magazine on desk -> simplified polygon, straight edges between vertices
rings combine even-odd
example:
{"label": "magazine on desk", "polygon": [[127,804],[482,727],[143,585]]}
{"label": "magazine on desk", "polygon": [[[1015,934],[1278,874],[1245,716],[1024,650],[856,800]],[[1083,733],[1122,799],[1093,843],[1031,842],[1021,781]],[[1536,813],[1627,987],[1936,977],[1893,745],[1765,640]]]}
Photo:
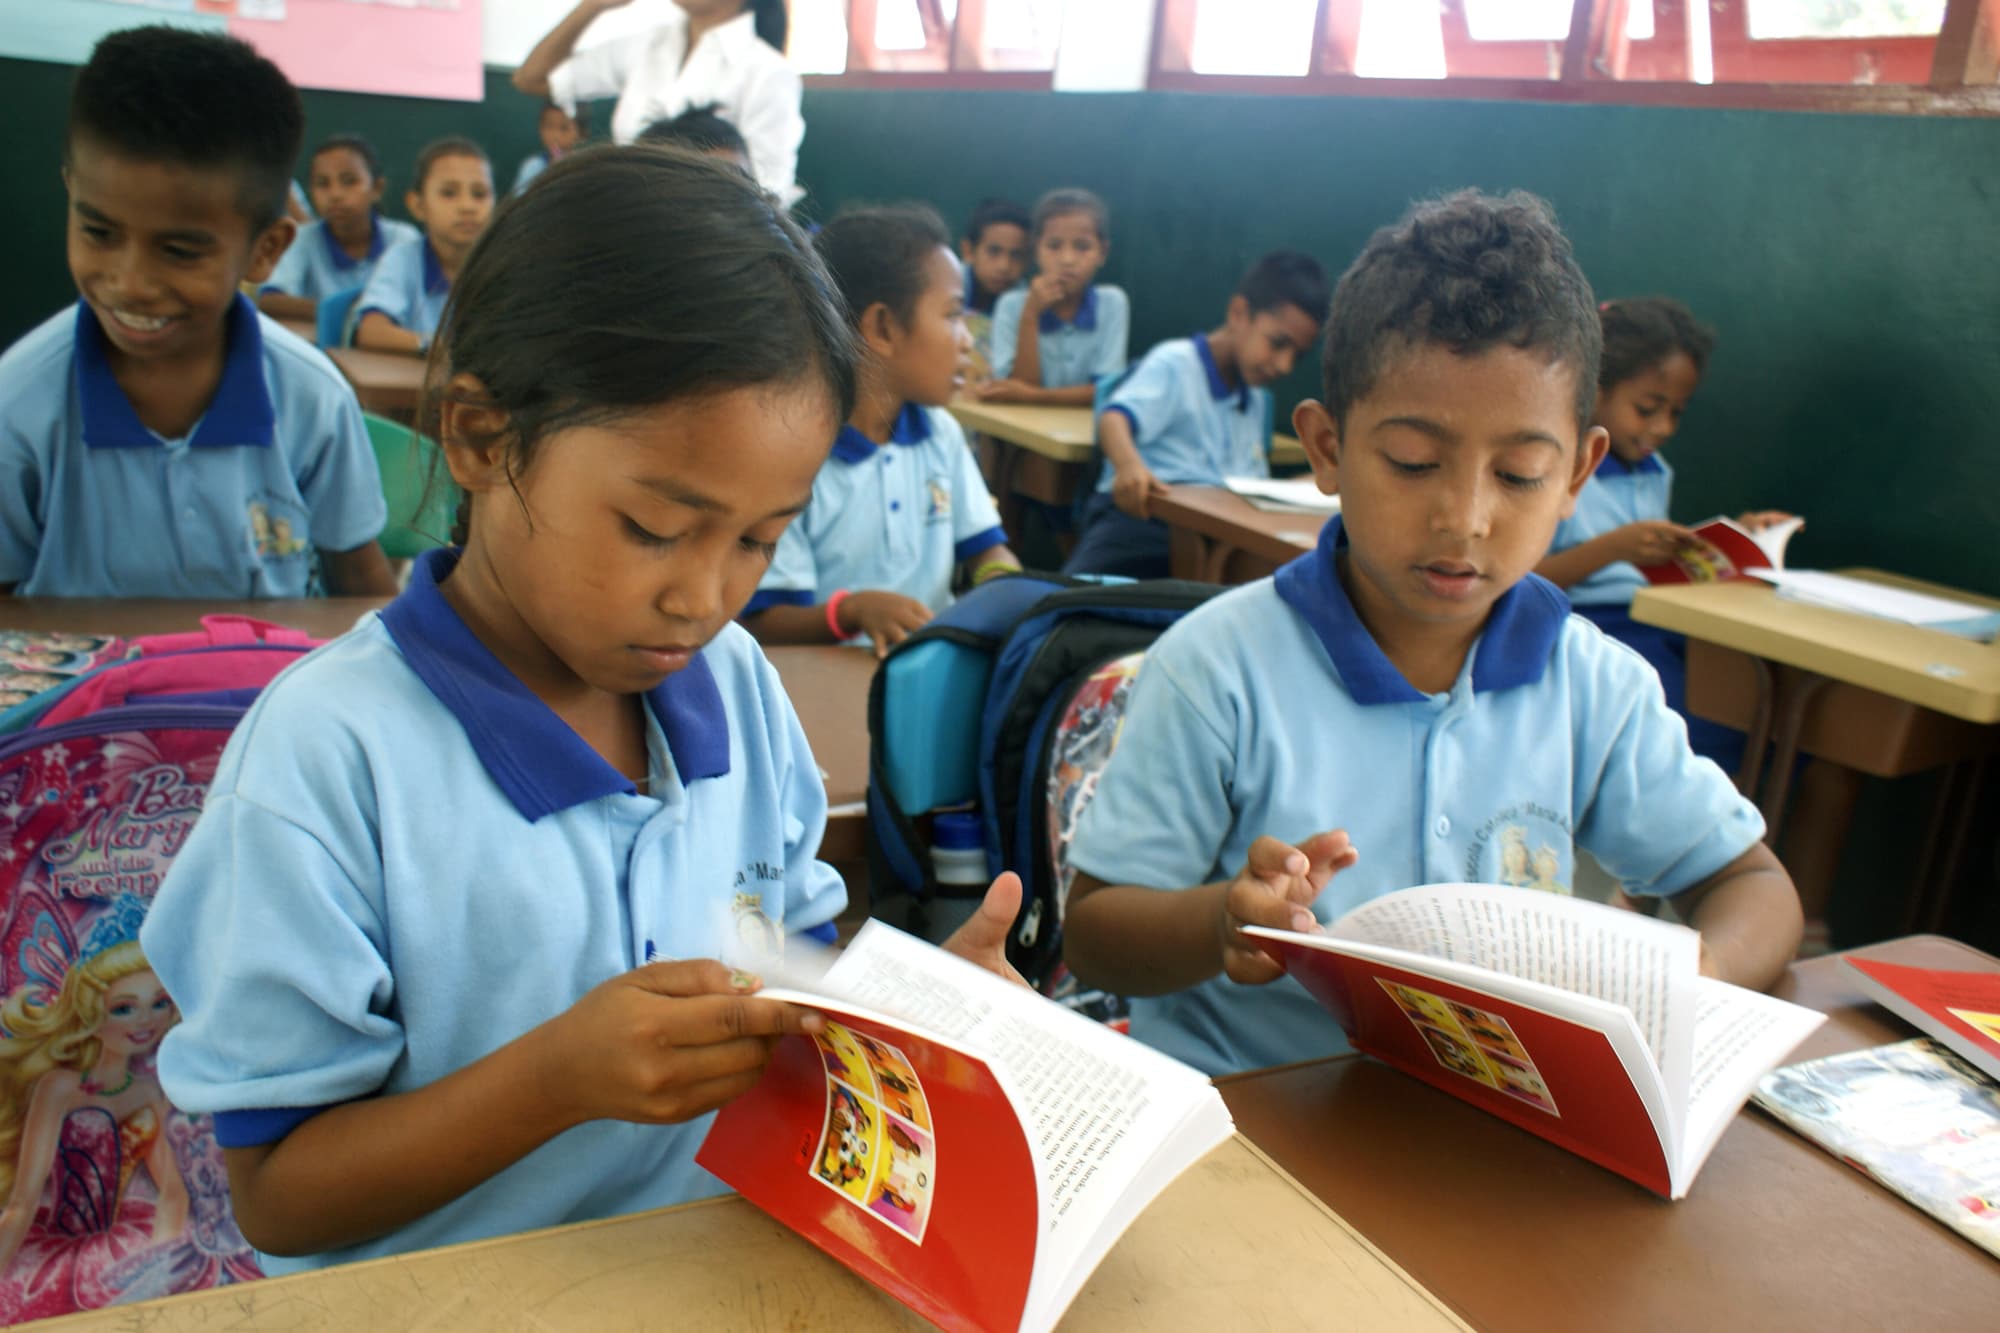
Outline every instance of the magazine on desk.
{"label": "magazine on desk", "polygon": [[873,1284],[945,1329],[1049,1329],[1116,1241],[1161,1190],[1234,1132],[1222,1098],[1202,1074],[893,928],[871,920],[835,958],[758,964],[770,985],[761,994],[814,1008],[829,1020],[820,1034],[782,1039],[759,1085],[721,1110],[696,1160],[752,1202]]}
{"label": "magazine on desk", "polygon": [[1317,935],[1247,927],[1335,1017],[1357,1049],[1671,1199],[1682,1197],[1758,1079],[1825,1019],[1820,1013],[1700,975],[1700,939],[1693,930],[1605,905],[1516,887],[1443,883],[1403,890],[1362,905]]}

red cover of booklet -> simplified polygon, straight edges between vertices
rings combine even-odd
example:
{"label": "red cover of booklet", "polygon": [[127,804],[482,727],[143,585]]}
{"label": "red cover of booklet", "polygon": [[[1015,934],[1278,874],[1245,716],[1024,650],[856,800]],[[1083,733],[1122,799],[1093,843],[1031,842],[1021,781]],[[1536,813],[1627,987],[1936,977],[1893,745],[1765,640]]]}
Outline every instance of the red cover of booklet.
{"label": "red cover of booklet", "polygon": [[1701,544],[1685,548],[1667,563],[1639,567],[1642,575],[1653,585],[1700,583],[1748,577],[1750,570],[1784,568],[1784,551],[1792,535],[1803,526],[1803,520],[1795,517],[1752,533],[1730,518],[1716,517],[1693,528]]}
{"label": "red cover of booklet", "polygon": [[1861,986],[1870,996],[1930,1036],[1942,1042],[1989,1077],[2000,1082],[2000,972],[1969,972],[1919,968],[1860,958],[1848,958],[1846,964],[1858,973]]}

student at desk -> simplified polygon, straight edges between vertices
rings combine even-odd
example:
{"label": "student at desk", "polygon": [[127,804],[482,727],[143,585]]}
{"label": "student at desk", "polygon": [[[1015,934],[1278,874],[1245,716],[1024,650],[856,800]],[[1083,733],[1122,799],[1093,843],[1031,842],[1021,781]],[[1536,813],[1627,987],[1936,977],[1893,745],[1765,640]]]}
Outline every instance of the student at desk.
{"label": "student at desk", "polygon": [[[81,597],[292,598],[307,596],[316,576],[334,593],[392,594],[396,585],[376,539],[387,517],[380,476],[353,393],[322,353],[256,311],[240,288],[268,276],[295,230],[284,204],[304,125],[298,94],[275,66],[235,39],[150,27],[118,32],[100,42],[76,79],[64,149],[69,265],[81,298],[0,355],[0,593]],[[181,108],[163,121],[145,108]]]}
{"label": "student at desk", "polygon": [[[846,901],[839,876],[814,858],[828,806],[797,716],[752,639],[730,623],[809,490],[854,391],[854,360],[837,294],[804,237],[767,194],[733,167],[629,146],[558,162],[508,208],[468,262],[438,349],[446,373],[428,420],[463,494],[457,546],[421,557],[407,592],[266,688],[230,739],[198,819],[142,927],[141,944],[183,1014],[160,1048],[159,1077],[176,1107],[215,1116],[236,1220],[273,1274],[656,1207],[724,1192],[693,1160],[709,1111],[755,1084],[779,1034],[816,1030],[816,1014],[754,995],[759,983],[712,960],[737,942],[826,930]],[[953,947],[999,971],[1020,891],[1011,875],[998,884]]]}
{"label": "student at desk", "polygon": [[423,228],[423,237],[398,244],[383,257],[357,302],[355,345],[367,349],[408,352],[426,352],[439,324],[453,281],[490,219],[494,208],[491,166],[483,149],[468,139],[451,137],[428,144],[420,153],[405,206]]}
{"label": "student at desk", "polygon": [[1130,311],[1127,295],[1120,287],[1094,282],[1109,253],[1108,207],[1093,192],[1074,188],[1049,191],[1035,205],[1033,234],[1037,274],[1026,287],[1001,294],[994,306],[990,337],[991,380],[973,387],[972,396],[989,402],[1088,407],[1093,401],[1095,380],[1122,372],[1127,365]]}
{"label": "student at desk", "polygon": [[1344,500],[1317,547],[1266,580],[1222,594],[1171,627],[1146,655],[1116,749],[1073,836],[1065,959],[1081,983],[1135,998],[1132,1034],[1212,1074],[1334,1054],[1345,1044],[1337,1024],[1239,930],[1248,923],[1307,930],[1383,893],[1429,881],[1572,884],[1575,846],[1585,847],[1635,895],[1665,898],[1702,933],[1704,972],[1758,988],[1778,979],[1801,938],[1798,896],[1762,839],[1763,819],[1713,765],[1694,757],[1647,664],[1578,616],[1532,568],[1605,450],[1605,431],[1590,426],[1600,334],[1588,285],[1546,206],[1526,194],[1497,199],[1468,192],[1422,206],[1373,237],[1335,290],[1324,352],[1325,403],[1303,402],[1292,417],[1321,489]]}

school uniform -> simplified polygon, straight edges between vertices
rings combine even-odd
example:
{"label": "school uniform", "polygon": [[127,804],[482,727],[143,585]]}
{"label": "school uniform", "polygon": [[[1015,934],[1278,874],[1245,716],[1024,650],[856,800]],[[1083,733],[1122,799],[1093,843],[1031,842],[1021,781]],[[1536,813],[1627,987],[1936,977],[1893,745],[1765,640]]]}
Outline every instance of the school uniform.
{"label": "school uniform", "polygon": [[959,565],[1006,541],[996,509],[959,425],[947,412],[907,403],[896,418],[888,444],[880,446],[850,425],[843,428],[817,478],[806,510],[785,530],[773,560],[744,614],[753,614],[773,605],[819,605],[838,590],[899,592],[938,610],[950,604],[953,575]]}
{"label": "school uniform", "polygon": [[[1667,896],[1686,890],[1726,866],[1763,836],[1764,821],[1716,767],[1694,755],[1644,661],[1570,612],[1559,590],[1532,575],[1501,596],[1452,689],[1428,695],[1411,687],[1364,628],[1334,570],[1344,530],[1338,517],[1326,523],[1319,546],[1266,579],[1219,596],[1168,630],[1146,655],[1116,751],[1071,841],[1070,863],[1104,881],[1173,890],[1234,878],[1263,834],[1297,844],[1324,830],[1346,828],[1361,859],[1336,875],[1311,909],[1328,924],[1358,905],[1398,889],[1428,882],[1496,882],[1571,891],[1577,845],[1586,849],[1635,896]],[[1133,1001],[1133,1035],[1212,1074],[1323,1056],[1346,1048],[1338,1024],[1291,978],[1253,988],[1219,977],[1177,994]]]}
{"label": "school uniform", "polygon": [[[388,607],[286,671],[261,694],[226,746],[200,818],[153,903],[140,942],[183,1015],[160,1049],[160,1082],[178,1108],[212,1115],[222,1146],[273,1144],[323,1108],[426,1087],[568,1009],[590,989],[655,957],[693,959],[781,946],[784,936],[832,922],[846,901],[839,875],[814,860],[827,808],[816,764],[775,672],[741,628],[729,626],[688,665],[645,696],[649,795],[641,795],[496,659],[449,606],[438,587],[458,558],[446,549],[420,556],[409,589]],[[679,1203],[726,1189],[692,1161],[709,1123],[706,1117],[674,1127],[597,1120],[567,1131],[450,1204],[374,1240],[303,1258],[264,1257],[266,1272],[282,1273]]]}
{"label": "school uniform", "polygon": [[[1127,295],[1117,286],[1099,283],[1086,290],[1073,319],[1065,321],[1052,310],[1044,310],[1038,318],[1038,352],[1042,387],[1059,388],[1093,383],[1100,377],[1116,374],[1126,369],[1130,311]],[[1012,376],[1021,321],[1028,295],[1024,287],[1004,293],[995,304],[991,336],[993,377],[1003,379]]]}
{"label": "school uniform", "polygon": [[371,215],[371,240],[366,257],[355,260],[336,239],[324,220],[303,225],[259,292],[280,294],[319,301],[337,293],[365,287],[384,253],[394,245],[421,237],[421,231],[411,224],[382,218],[379,212]]}
{"label": "school uniform", "polygon": [[1002,294],[996,294],[983,307],[980,302],[981,294],[976,278],[969,266],[965,270],[964,320],[973,343],[966,381],[971,384],[983,383],[993,378],[992,365],[992,342],[993,310]]}
{"label": "school uniform", "polygon": [[524,159],[519,166],[509,191],[510,195],[520,195],[550,164],[547,152],[538,152]]}
{"label": "school uniform", "polygon": [[356,305],[355,326],[371,311],[382,313],[401,327],[421,335],[427,348],[441,321],[451,284],[430,241],[421,235],[393,246],[382,256]]}
{"label": "school uniform", "polygon": [[227,316],[224,372],[207,410],[186,437],[168,440],[145,428],[115,379],[98,319],[82,301],[41,324],[0,357],[0,583],[14,583],[22,596],[210,598],[294,598],[308,595],[316,567],[314,549],[350,550],[377,538],[387,518],[379,471],[352,389],[322,353],[258,312],[239,294]]}
{"label": "school uniform", "polygon": [[[1740,766],[1745,738],[1740,731],[1687,714],[1685,703],[1685,636],[1633,620],[1629,607],[1636,592],[1647,585],[1645,577],[1632,562],[1610,562],[1569,587],[1568,596],[1577,612],[1640,653],[1658,672],[1669,706],[1685,718],[1694,748],[1732,773]],[[1668,520],[1674,471],[1655,453],[1630,466],[1608,453],[1578,495],[1574,513],[1559,525],[1551,546],[1551,554],[1567,550],[1623,526],[1642,521]]]}
{"label": "school uniform", "polygon": [[[1270,408],[1268,389],[1228,385],[1217,365],[1205,333],[1157,345],[1111,393],[1104,414],[1119,413],[1128,422],[1142,460],[1163,483],[1221,487],[1230,476],[1269,477],[1266,429]],[[1084,504],[1079,542],[1065,565],[1065,572],[1119,574],[1134,577],[1164,577],[1168,573],[1170,536],[1164,522],[1135,519],[1117,508],[1112,499],[1115,471],[1105,463],[1094,494]]]}

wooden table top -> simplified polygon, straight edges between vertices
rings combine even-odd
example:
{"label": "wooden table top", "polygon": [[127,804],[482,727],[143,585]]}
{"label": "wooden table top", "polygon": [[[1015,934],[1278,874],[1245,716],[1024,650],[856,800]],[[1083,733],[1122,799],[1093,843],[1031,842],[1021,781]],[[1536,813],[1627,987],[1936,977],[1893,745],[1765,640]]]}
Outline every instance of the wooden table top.
{"label": "wooden table top", "polygon": [[[984,433],[1059,462],[1077,464],[1089,462],[1096,454],[1093,412],[1089,408],[1010,404],[991,404],[961,398],[950,403],[949,410],[965,429]],[[1279,434],[1273,439],[1272,462],[1282,467],[1303,464],[1304,450],[1295,437]]]}
{"label": "wooden table top", "polygon": [[351,383],[364,410],[381,414],[410,416],[416,412],[421,399],[426,361],[419,355],[351,348],[328,349],[327,354]]}
{"label": "wooden table top", "polygon": [[[1631,607],[1635,619],[1779,663],[1803,669],[1975,723],[2000,723],[2000,645],[1976,643],[1937,631],[1778,597],[1774,588],[1754,579],[1719,583],[1640,589]],[[1921,592],[2000,609],[2000,601],[1874,570],[1854,569],[1839,572]]]}
{"label": "wooden table top", "polygon": [[[920,1330],[929,1325],[739,1198],[731,1196],[676,1208],[456,1246],[87,1313],[37,1325],[54,1333],[210,1333],[224,1329],[283,1329],[291,1333],[457,1333],[712,1329],[775,1333],[806,1329]],[[1466,1326],[1240,1137],[1218,1148],[1164,1191],[1111,1249],[1059,1325],[1072,1333],[1135,1329],[1204,1333],[1214,1329],[1337,1327],[1361,1333],[1429,1333]]]}
{"label": "wooden table top", "polygon": [[1154,515],[1171,526],[1186,528],[1218,542],[1236,547],[1274,564],[1286,563],[1314,546],[1328,515],[1265,511],[1225,488],[1175,485],[1153,504]]}
{"label": "wooden table top", "polygon": [[[1368,1058],[1347,1055],[1218,1081],[1241,1132],[1474,1326],[1503,1333],[1618,1330],[1757,1329],[1764,1332],[1989,1327],[2000,1304],[2000,1262],[1763,1114],[1746,1108],[1728,1128],[1685,1199],[1670,1204],[1613,1174]],[[1788,1057],[1787,1063],[1907,1038],[1913,1031],[1861,995],[1838,956],[1797,963],[1774,993],[1829,1014],[1829,1022]],[[1949,939],[1923,935],[1855,952],[1888,960],[1953,970],[2000,970],[2000,961]]]}

